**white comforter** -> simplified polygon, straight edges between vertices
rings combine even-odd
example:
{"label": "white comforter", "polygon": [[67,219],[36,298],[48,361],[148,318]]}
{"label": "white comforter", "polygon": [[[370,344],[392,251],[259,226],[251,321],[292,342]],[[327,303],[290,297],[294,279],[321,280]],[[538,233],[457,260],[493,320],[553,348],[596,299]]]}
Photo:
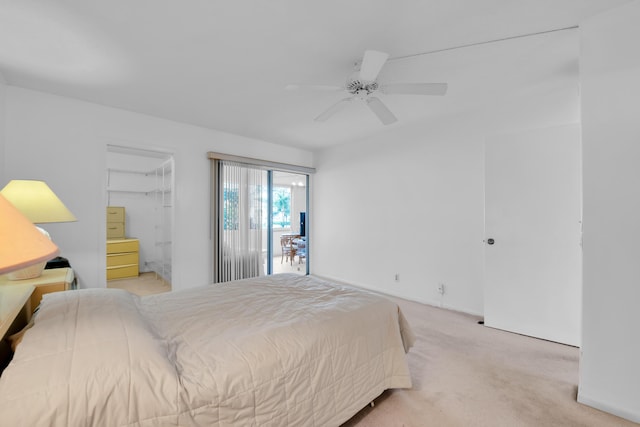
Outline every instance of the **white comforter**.
{"label": "white comforter", "polygon": [[412,344],[412,334],[398,307],[385,298],[350,287],[328,283],[309,276],[276,275],[140,298],[119,290],[95,289],[47,294],[34,326],[26,334],[11,363],[0,378],[0,424],[10,426],[58,425],[63,426],[177,425],[230,426],[336,426],[347,420],[385,389],[411,387],[405,352]]}

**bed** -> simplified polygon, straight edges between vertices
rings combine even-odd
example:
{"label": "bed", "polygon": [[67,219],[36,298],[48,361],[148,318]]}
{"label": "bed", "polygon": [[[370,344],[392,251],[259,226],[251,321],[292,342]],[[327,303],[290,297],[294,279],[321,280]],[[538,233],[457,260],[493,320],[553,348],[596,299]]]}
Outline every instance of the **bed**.
{"label": "bed", "polygon": [[310,276],[280,274],[143,297],[138,297],[118,289],[88,289],[47,294],[30,328],[17,348],[13,359],[0,378],[0,418],[2,425],[21,426],[52,425],[77,426],[101,425],[106,426],[190,425],[223,426],[339,426],[387,389],[412,387],[405,355],[414,341],[411,330],[397,305],[384,297],[350,286],[329,282]]}

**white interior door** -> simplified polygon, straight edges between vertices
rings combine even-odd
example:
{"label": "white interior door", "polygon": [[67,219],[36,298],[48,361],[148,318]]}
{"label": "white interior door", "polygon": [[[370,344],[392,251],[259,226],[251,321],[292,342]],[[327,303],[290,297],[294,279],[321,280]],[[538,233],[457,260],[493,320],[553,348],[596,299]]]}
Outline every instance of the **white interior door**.
{"label": "white interior door", "polygon": [[490,138],[486,143],[485,201],[485,325],[531,336],[578,346],[580,342],[581,300],[581,265],[580,136],[578,124]]}

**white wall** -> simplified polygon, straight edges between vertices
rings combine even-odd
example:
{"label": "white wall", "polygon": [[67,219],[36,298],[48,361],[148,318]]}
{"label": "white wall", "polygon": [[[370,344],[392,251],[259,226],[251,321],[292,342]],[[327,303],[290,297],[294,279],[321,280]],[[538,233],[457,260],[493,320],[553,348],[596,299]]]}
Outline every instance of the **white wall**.
{"label": "white wall", "polygon": [[583,175],[584,212],[583,279],[583,331],[579,401],[633,420],[640,423],[640,344],[638,329],[640,321],[640,169],[640,52],[637,47],[640,36],[640,2],[634,2],[591,19],[581,25],[582,39],[581,73],[582,79]]}
{"label": "white wall", "polygon": [[4,151],[5,141],[5,114],[6,92],[6,86],[4,78],[0,72],[0,189],[5,185],[6,181],[4,177],[5,171],[5,155]]}
{"label": "white wall", "polygon": [[106,285],[105,262],[106,144],[128,145],[138,148],[158,149],[174,152],[176,173],[175,204],[175,233],[172,288],[177,289],[210,283],[209,202],[209,162],[205,152],[215,151],[237,155],[308,166],[312,165],[312,153],[225,133],[34,91],[8,86],[6,92],[6,103],[5,179],[41,179],[47,182],[80,221],[74,223],[50,224],[45,226],[61,249],[61,255],[68,258],[77,273],[81,287],[102,287]]}
{"label": "white wall", "polygon": [[[317,172],[313,178],[310,267],[313,274],[335,278],[401,297],[477,314],[483,314],[484,243],[484,141],[490,135],[519,132],[579,122],[579,85],[577,67],[572,66],[579,56],[579,34],[564,33],[568,53],[574,55],[561,70],[549,70],[549,81],[541,81],[531,90],[507,90],[497,86],[490,96],[479,98],[462,113],[420,122],[401,122],[371,137],[343,146],[329,148],[316,154],[315,160]],[[487,61],[499,56],[506,65],[513,53],[508,46],[492,45]],[[513,70],[505,73],[509,77],[521,67],[532,66],[518,52]],[[439,53],[438,59],[448,64],[463,52]],[[465,103],[459,87],[464,81],[449,87],[453,98]],[[445,283],[445,296],[437,294],[438,283]],[[481,62],[482,52],[473,52]],[[400,281],[393,280],[398,273]]]}
{"label": "white wall", "polygon": [[[516,96],[483,106],[481,110],[453,117],[445,117],[437,122],[408,125],[375,137],[345,146],[328,149],[316,155],[317,172],[314,177],[312,214],[311,273],[336,278],[397,296],[477,314],[483,314],[484,155],[483,146],[485,138],[489,135],[577,122],[579,117],[579,94],[576,74],[575,80],[567,86],[541,96]],[[437,283],[444,283],[447,291],[442,298],[437,292]],[[398,283],[393,279],[396,273],[400,275]]]}

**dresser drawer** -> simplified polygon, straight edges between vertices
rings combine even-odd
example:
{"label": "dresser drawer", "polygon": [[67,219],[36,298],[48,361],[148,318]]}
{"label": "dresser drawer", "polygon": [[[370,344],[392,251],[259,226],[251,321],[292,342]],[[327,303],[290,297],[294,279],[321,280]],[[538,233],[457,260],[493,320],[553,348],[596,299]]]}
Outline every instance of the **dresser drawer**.
{"label": "dresser drawer", "polygon": [[133,252],[129,253],[107,254],[107,267],[121,266],[125,265],[138,264],[139,262],[139,257],[137,252]]}
{"label": "dresser drawer", "polygon": [[120,207],[108,206],[106,209],[106,219],[107,223],[112,222],[118,222],[125,223],[125,207]]}
{"label": "dresser drawer", "polygon": [[115,223],[107,223],[107,239],[123,239],[125,236],[125,230],[124,223],[117,223],[113,222]]}
{"label": "dresser drawer", "polygon": [[111,240],[107,240],[107,254],[121,253],[130,252],[139,252],[139,243],[138,239],[113,239]]}
{"label": "dresser drawer", "polygon": [[139,273],[138,264],[130,265],[111,267],[107,267],[106,271],[107,275],[107,280],[133,277],[137,277]]}

